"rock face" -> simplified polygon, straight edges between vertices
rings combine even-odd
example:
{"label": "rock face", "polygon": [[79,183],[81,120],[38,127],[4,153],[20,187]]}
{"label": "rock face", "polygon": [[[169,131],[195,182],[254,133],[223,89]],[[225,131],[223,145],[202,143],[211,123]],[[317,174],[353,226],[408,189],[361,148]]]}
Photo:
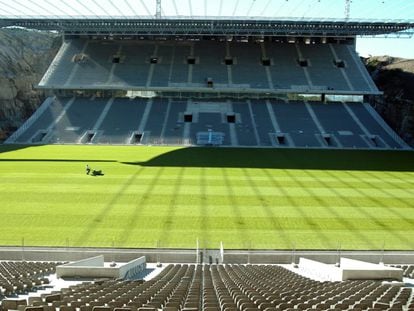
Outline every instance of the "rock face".
{"label": "rock face", "polygon": [[60,46],[61,41],[56,33],[47,32],[31,31],[20,29],[0,29],[0,140],[4,139],[23,123],[37,108],[43,102],[45,95],[41,92],[33,88],[40,80]]}
{"label": "rock face", "polygon": [[366,65],[379,89],[384,92],[384,97],[374,100],[374,106],[377,111],[382,117],[410,146],[414,147],[414,60],[409,60],[385,56],[379,57],[371,57],[365,60]]}

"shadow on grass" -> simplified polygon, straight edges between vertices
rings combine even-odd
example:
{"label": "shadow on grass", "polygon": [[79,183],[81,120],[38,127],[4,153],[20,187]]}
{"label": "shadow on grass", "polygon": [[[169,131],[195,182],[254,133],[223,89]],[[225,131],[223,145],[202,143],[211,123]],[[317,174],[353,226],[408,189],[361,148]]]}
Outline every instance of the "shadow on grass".
{"label": "shadow on grass", "polygon": [[414,171],[414,151],[352,150],[300,149],[228,148],[215,148],[191,147],[176,150],[162,154],[145,162],[122,162],[123,164],[153,167],[200,167],[255,168],[298,169],[361,170],[384,171]]}
{"label": "shadow on grass", "polygon": [[46,159],[48,158],[42,159],[34,159],[30,158],[26,159],[14,159],[2,158],[1,160],[0,158],[0,162],[76,162],[85,163],[89,162],[98,163],[115,163],[118,161],[114,160],[109,160],[89,159]]}
{"label": "shadow on grass", "polygon": [[39,146],[41,145],[36,145],[18,144],[0,144],[0,153],[10,152],[22,149],[34,147]]}

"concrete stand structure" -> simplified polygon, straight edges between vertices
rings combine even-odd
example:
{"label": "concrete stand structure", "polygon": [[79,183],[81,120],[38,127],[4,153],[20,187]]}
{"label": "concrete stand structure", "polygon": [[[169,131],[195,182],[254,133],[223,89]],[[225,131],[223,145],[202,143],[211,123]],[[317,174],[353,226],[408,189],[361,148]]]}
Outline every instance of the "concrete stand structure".
{"label": "concrete stand structure", "polygon": [[103,254],[99,256],[93,257],[58,266],[56,269],[56,274],[58,278],[69,277],[92,278],[113,278],[120,279],[132,277],[146,269],[146,258],[143,256],[126,263],[119,263],[113,266],[105,263]]}
{"label": "concrete stand structure", "polygon": [[387,266],[346,258],[341,258],[339,266],[330,264],[326,264],[321,262],[304,258],[300,258],[298,268],[300,268],[298,272],[309,277],[323,281],[335,281],[358,280],[384,280],[403,281],[403,270],[399,268],[395,268]]}

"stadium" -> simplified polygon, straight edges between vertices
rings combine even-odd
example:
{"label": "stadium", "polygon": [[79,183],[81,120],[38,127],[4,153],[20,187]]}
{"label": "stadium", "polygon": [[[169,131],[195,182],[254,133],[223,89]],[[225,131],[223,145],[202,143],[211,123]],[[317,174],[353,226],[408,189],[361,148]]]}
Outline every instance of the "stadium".
{"label": "stadium", "polygon": [[[292,6],[296,17],[298,9],[320,10],[322,1],[211,1],[196,5],[194,1],[77,1],[17,1],[0,10],[0,27],[58,34],[62,41],[50,65],[34,89],[47,95],[40,107],[0,146],[0,289],[1,309],[27,311],[288,310],[414,310],[414,165],[412,148],[389,126],[374,108],[375,99],[383,96],[355,49],[360,37],[412,37],[414,26],[413,19],[381,18],[351,18],[352,1],[344,1],[340,18],[306,17],[298,18],[266,15],[272,8],[276,13]],[[237,14],[243,2],[248,14]],[[179,14],[187,4],[191,13]],[[204,14],[196,14],[204,6]]]}

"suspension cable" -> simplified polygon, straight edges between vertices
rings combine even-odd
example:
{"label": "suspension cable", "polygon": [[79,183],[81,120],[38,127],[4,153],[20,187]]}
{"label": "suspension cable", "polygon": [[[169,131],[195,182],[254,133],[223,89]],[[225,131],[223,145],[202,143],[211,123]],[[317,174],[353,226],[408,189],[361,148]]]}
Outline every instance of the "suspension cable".
{"label": "suspension cable", "polygon": [[232,15],[234,17],[236,12],[238,8],[239,2],[239,0],[237,0],[235,4],[235,5]]}
{"label": "suspension cable", "polygon": [[177,17],[179,15],[178,8],[175,0],[173,0],[173,4],[176,15]]}
{"label": "suspension cable", "polygon": [[285,7],[286,3],[288,3],[288,0],[284,0],[281,5],[277,8],[273,15],[276,16],[277,16],[277,15],[279,12],[280,11]]}
{"label": "suspension cable", "polygon": [[131,11],[132,11],[135,16],[138,16],[137,12],[135,10],[129,2],[128,0],[124,0],[124,4],[125,2],[126,4]]}
{"label": "suspension cable", "polygon": [[252,0],[252,2],[246,14],[246,16],[249,16],[251,11],[253,7],[256,2],[256,0]]}
{"label": "suspension cable", "polygon": [[[92,10],[88,7],[80,0],[76,0],[78,4],[79,4],[85,9],[93,15],[98,18],[100,18],[102,17],[97,14],[96,13],[96,12]],[[84,13],[79,13],[79,11],[75,10],[77,13],[84,17],[88,17],[83,14]]]}
{"label": "suspension cable", "polygon": [[117,10],[120,15],[118,16],[121,16],[125,18],[126,18],[125,14],[111,1],[113,0],[108,0],[110,4],[114,9],[115,7],[116,12]]}
{"label": "suspension cable", "polygon": [[100,9],[105,13],[108,18],[113,18],[111,19],[115,18],[105,10],[105,8],[100,5],[96,0],[92,0],[93,3]]}
{"label": "suspension cable", "polygon": [[263,16],[264,14],[267,10],[267,9],[269,6],[272,0],[268,0],[268,1],[263,9],[260,14],[260,16]]}
{"label": "suspension cable", "polygon": [[298,8],[299,8],[304,4],[302,3],[306,0],[301,0],[303,1],[299,2],[299,4],[295,7],[294,8],[290,13],[289,16],[294,17],[296,16],[294,15]]}
{"label": "suspension cable", "polygon": [[148,8],[143,0],[140,0],[141,5],[143,6],[149,17],[153,17],[153,13],[152,15],[151,12]]}
{"label": "suspension cable", "polygon": [[33,3],[35,7],[39,7],[40,9],[44,10],[44,12],[48,13],[52,16],[57,17],[57,15],[53,12],[39,4],[39,1],[38,1],[34,3],[33,2],[32,0],[28,0],[31,2],[29,3]]}
{"label": "suspension cable", "polygon": [[[22,4],[17,1],[15,1],[13,2],[26,10],[28,10],[28,12],[32,12],[36,14],[37,15],[45,17],[40,11],[40,13],[37,11]],[[21,11],[18,8],[12,7],[18,11]],[[2,2],[4,5],[10,7],[10,5],[5,4]]]}
{"label": "suspension cable", "polygon": [[[12,17],[12,16],[16,18],[20,17],[17,15],[16,14],[4,9],[3,7],[1,10],[2,11],[5,13],[9,14],[10,17]],[[12,9],[13,11],[13,8],[9,8]]]}

